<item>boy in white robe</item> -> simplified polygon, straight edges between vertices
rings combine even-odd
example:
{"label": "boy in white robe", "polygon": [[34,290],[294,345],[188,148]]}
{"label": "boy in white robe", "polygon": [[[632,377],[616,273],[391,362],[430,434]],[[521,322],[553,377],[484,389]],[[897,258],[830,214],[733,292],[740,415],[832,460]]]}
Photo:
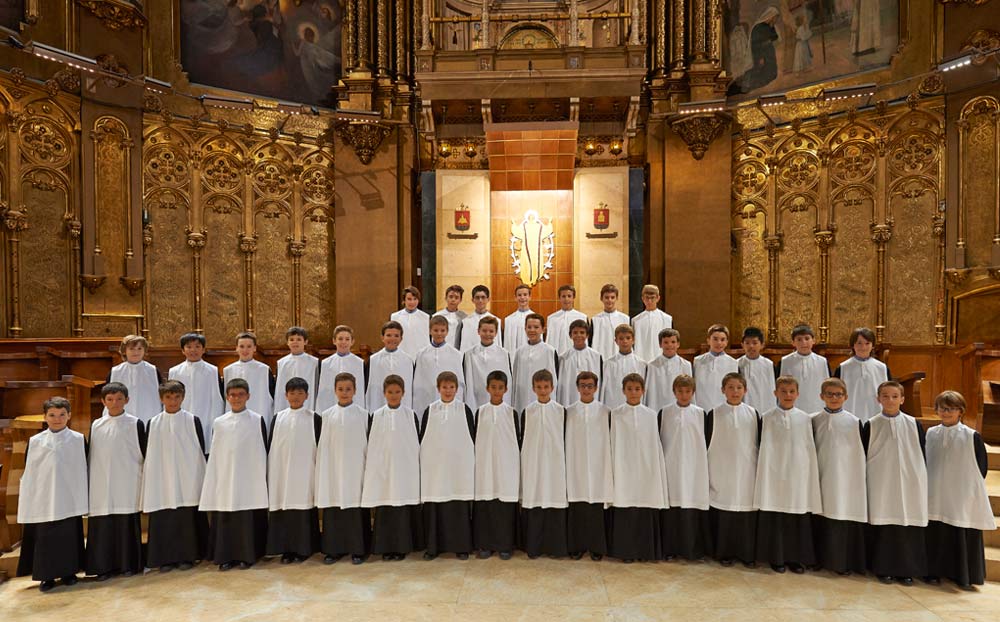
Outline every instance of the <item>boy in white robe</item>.
{"label": "boy in white robe", "polygon": [[612,410],[625,402],[625,395],[621,389],[623,379],[630,374],[637,374],[645,378],[647,366],[645,362],[636,355],[633,349],[635,338],[634,330],[629,325],[620,325],[615,330],[615,341],[617,348],[616,354],[604,362],[604,370],[602,377],[601,401]]}
{"label": "boy in white robe", "polygon": [[421,297],[420,290],[412,285],[403,289],[403,308],[390,315],[390,321],[398,322],[402,328],[402,338],[400,349],[412,359],[416,357],[420,350],[428,344],[429,324],[429,315],[419,308]]}
{"label": "boy in white robe", "polygon": [[520,282],[515,288],[514,294],[517,307],[514,312],[504,318],[503,329],[503,347],[512,354],[527,342],[525,327],[527,316],[535,312],[530,309],[531,287]]}
{"label": "boy in white robe", "polygon": [[669,507],[667,472],[659,433],[660,423],[659,414],[641,403],[645,386],[644,377],[636,372],[625,376],[621,383],[626,402],[611,411],[611,454],[613,469],[614,492],[610,516],[610,554],[628,564],[635,560],[648,561],[659,560],[663,554],[660,519],[661,513]]}
{"label": "boy in white robe", "polygon": [[722,380],[727,374],[739,372],[737,361],[725,351],[729,341],[729,331],[727,327],[721,324],[715,324],[708,329],[707,340],[709,351],[696,357],[693,362],[693,372],[698,388],[695,395],[696,404],[707,412],[725,401],[724,395],[718,390],[722,385]]}
{"label": "boy in white robe", "polygon": [[563,353],[572,346],[569,334],[569,327],[573,321],[578,320],[587,321],[587,316],[574,308],[576,293],[574,285],[564,284],[559,287],[558,294],[561,309],[547,316],[547,324],[546,343],[552,346],[557,353]]}
{"label": "boy in white robe", "polygon": [[562,557],[568,554],[567,531],[567,486],[565,448],[565,408],[552,399],[554,374],[547,369],[540,369],[532,375],[531,382],[536,398],[520,413],[521,447],[521,528],[522,548],[531,560],[543,554],[555,557]]}
{"label": "boy in white robe", "polygon": [[460,343],[460,350],[464,353],[480,344],[480,338],[478,332],[481,320],[486,317],[491,317],[497,319],[497,330],[495,338],[499,346],[503,343],[499,323],[499,318],[488,311],[491,293],[488,287],[481,284],[475,286],[472,291],[472,299],[474,306],[474,312],[463,319],[461,324]]}
{"label": "boy in white robe", "polygon": [[125,412],[129,399],[128,389],[123,383],[111,382],[101,388],[102,401],[106,414],[92,423],[88,449],[90,502],[87,529],[87,574],[96,576],[98,581],[104,581],[115,575],[131,576],[143,570],[140,498],[143,461],[146,448],[146,432],[142,420]]}
{"label": "boy in white robe", "polygon": [[781,360],[778,375],[794,377],[799,383],[801,397],[798,408],[810,414],[823,410],[823,403],[820,397],[822,382],[830,376],[827,358],[812,352],[815,342],[815,334],[811,326],[803,324],[794,327],[792,331],[792,341],[795,351],[784,356]]}
{"label": "boy in white robe", "polygon": [[206,549],[208,526],[206,514],[198,510],[206,466],[206,443],[201,419],[182,408],[186,391],[185,384],[176,380],[168,380],[158,389],[164,410],[150,421],[147,433],[147,450],[142,475],[142,511],[148,515],[146,567],[159,568],[162,573],[175,569],[188,570],[199,560],[203,559]]}
{"label": "boy in white robe", "polygon": [[88,513],[88,495],[86,443],[83,435],[67,427],[70,417],[70,403],[66,398],[56,397],[44,401],[43,408],[47,428],[29,439],[25,457],[25,466],[21,480],[16,521],[24,526],[16,576],[31,575],[33,580],[40,582],[39,591],[47,592],[54,588],[56,579],[60,579],[63,585],[70,586],[78,582],[76,575],[84,566],[83,516]]}
{"label": "boy in white robe", "polygon": [[608,283],[601,287],[600,296],[603,307],[603,311],[593,316],[590,321],[591,331],[591,347],[595,350],[606,360],[613,356],[616,352],[616,346],[614,338],[614,332],[617,327],[624,324],[629,324],[629,318],[627,314],[617,310],[617,304],[619,296],[619,290],[614,284]]}
{"label": "boy in white robe", "polygon": [[659,340],[662,351],[662,355],[655,358],[647,364],[645,380],[647,388],[643,398],[646,405],[658,412],[675,402],[674,380],[681,375],[692,376],[692,363],[677,353],[680,345],[680,333],[675,329],[667,328],[660,331]]}
{"label": "boy in white robe", "polygon": [[489,400],[476,411],[475,480],[475,500],[473,504],[473,531],[474,545],[481,559],[489,558],[495,550],[503,560],[509,560],[517,542],[518,505],[520,481],[520,420],[516,412],[505,400],[508,375],[503,371],[496,370],[489,372],[486,381]]}
{"label": "boy in white robe", "polygon": [[119,382],[125,385],[129,392],[129,413],[139,418],[144,424],[161,411],[158,389],[163,380],[162,376],[156,367],[144,359],[149,347],[146,338],[136,335],[127,335],[122,341],[119,351],[124,361],[112,368],[108,375],[106,383]]}
{"label": "boy in white robe", "polygon": [[383,561],[399,561],[405,559],[407,553],[422,550],[424,537],[420,507],[420,446],[419,437],[420,421],[410,408],[403,404],[405,388],[403,378],[393,373],[382,380],[385,404],[369,416],[369,435],[362,496],[362,507],[372,508],[373,518],[372,553],[382,555]]}
{"label": "boy in white robe", "polygon": [[437,381],[440,374],[445,371],[452,372],[459,378],[457,400],[464,403],[465,386],[462,354],[448,342],[449,324],[443,316],[435,316],[430,319],[431,342],[418,353],[414,363],[412,398],[413,409],[418,414],[423,413],[430,404],[438,399]]}
{"label": "boy in white robe", "polygon": [[261,414],[247,407],[252,395],[250,383],[242,378],[232,378],[226,384],[226,398],[231,410],[214,422],[215,447],[208,460],[199,506],[202,512],[211,513],[207,557],[219,566],[219,571],[227,571],[236,566],[246,570],[264,556],[266,547],[268,510],[267,471],[267,430],[264,418]]}
{"label": "boy in white robe", "polygon": [[[613,483],[610,436],[610,409],[595,398],[599,385],[598,375],[591,371],[581,371],[575,377],[575,385],[579,398],[566,408],[565,432],[568,512],[567,517],[567,539],[569,554],[572,559],[579,559],[588,551],[592,560],[599,561],[608,552],[606,510],[613,500]],[[563,386],[569,384],[569,376],[564,376]]]}
{"label": "boy in white robe", "polygon": [[222,383],[217,366],[203,360],[206,344],[205,336],[197,333],[187,333],[180,338],[180,344],[186,360],[170,369],[167,379],[179,381],[185,387],[183,409],[194,415],[200,420],[203,432],[206,453],[210,451],[212,425],[215,419],[223,414],[224,404],[222,397]]}
{"label": "boy in white robe", "polygon": [[514,353],[513,366],[513,391],[512,404],[516,410],[522,412],[534,400],[533,383],[532,378],[536,372],[543,369],[550,372],[554,389],[558,366],[558,355],[552,346],[542,341],[542,334],[545,328],[545,317],[536,313],[532,313],[525,319],[525,330],[527,337],[527,342]]}
{"label": "boy in white robe", "polygon": [[820,566],[845,576],[854,572],[862,574],[866,573],[866,537],[868,513],[867,496],[858,492],[866,489],[866,461],[862,438],[863,423],[842,407],[849,396],[846,386],[840,378],[829,378],[821,386],[824,409],[811,417],[816,447],[823,509],[822,513],[814,517],[814,525],[817,561]]}
{"label": "boy in white robe", "polygon": [[762,428],[756,476],[754,504],[759,509],[756,545],[757,560],[769,563],[775,572],[784,573],[787,568],[798,574],[815,565],[816,561],[812,528],[813,516],[822,513],[822,501],[815,444],[810,415],[794,406],[799,397],[798,384],[794,378],[782,376],[777,379],[775,393],[779,405],[762,416]]}
{"label": "boy in white robe", "polygon": [[239,360],[223,368],[223,380],[226,386],[232,379],[243,379],[248,383],[249,400],[245,407],[264,418],[265,422],[269,421],[274,409],[275,377],[268,365],[255,359],[255,354],[257,350],[257,338],[252,332],[242,332],[237,335],[236,350]]}
{"label": "boy in white robe", "polygon": [[984,482],[988,468],[988,457],[983,440],[979,433],[964,425],[961,420],[966,408],[965,398],[955,391],[945,391],[935,398],[935,409],[943,424],[928,429],[926,436],[928,483],[928,525],[926,537],[928,561],[928,583],[938,583],[941,577],[947,578],[964,588],[984,584],[986,566],[982,531],[996,530],[996,523]]}
{"label": "boy in white robe", "polygon": [[747,380],[748,386],[744,401],[761,413],[769,411],[774,408],[776,403],[774,397],[775,383],[774,364],[770,359],[761,355],[764,347],[764,332],[758,327],[748,327],[743,330],[742,343],[744,354],[737,361],[738,370]]}
{"label": "boy in white robe", "polygon": [[[286,342],[290,353],[279,359],[277,365],[276,386],[279,390],[275,391],[273,411],[274,415],[288,408],[289,404],[285,395],[284,388],[289,380],[293,378],[301,378],[307,382],[310,394],[303,406],[311,410],[315,410],[315,391],[319,377],[319,359],[306,351],[308,344],[308,332],[302,327],[294,326],[285,331]],[[268,422],[270,428],[273,421],[273,417]]]}
{"label": "boy in white robe", "polygon": [[[413,381],[414,365],[413,359],[399,347],[405,332],[399,322],[389,321],[382,325],[381,329],[382,349],[370,356],[366,365],[367,389],[365,399],[368,412],[372,414],[386,404],[382,387],[385,379],[391,375],[399,376],[406,386],[411,386]],[[402,405],[410,408],[412,401],[407,392],[402,397]]]}
{"label": "boy in white robe", "polygon": [[315,474],[317,507],[321,510],[323,527],[319,549],[325,554],[324,563],[331,564],[348,554],[355,565],[363,563],[371,550],[371,511],[361,506],[367,448],[368,412],[355,402],[356,376],[347,372],[341,372],[332,380],[336,403],[322,413],[323,422],[316,460]]}
{"label": "boy in white robe", "polygon": [[433,315],[443,317],[448,321],[448,329],[447,343],[456,349],[459,349],[461,344],[461,335],[460,334],[464,319],[468,316],[465,311],[458,309],[464,295],[464,288],[456,284],[452,284],[446,290],[445,297],[446,307],[438,311]]}
{"label": "boy in white robe", "polygon": [[[466,404],[474,411],[491,401],[487,379],[494,371],[504,372],[504,385],[506,390],[508,380],[512,375],[510,354],[500,346],[498,339],[499,321],[494,316],[484,316],[477,326],[479,343],[464,353],[463,364],[466,391],[465,398]],[[510,392],[505,390],[503,399],[504,403],[510,404]]]}
{"label": "boy in white robe", "polygon": [[472,548],[472,526],[471,503],[474,498],[475,466],[475,425],[473,412],[458,398],[459,384],[458,376],[453,371],[443,371],[438,375],[437,386],[440,397],[422,412],[419,436],[421,444],[420,450],[421,498],[426,548],[424,560],[433,560],[442,552],[453,552],[460,560],[466,560]]}
{"label": "boy in white robe", "polygon": [[337,325],[334,330],[333,342],[337,351],[322,361],[320,367],[320,375],[318,393],[316,397],[316,411],[322,413],[339,402],[335,390],[335,378],[342,373],[349,373],[354,377],[358,393],[364,401],[366,383],[365,368],[365,362],[351,351],[354,344],[354,333],[352,328],[346,325]]}
{"label": "boy in white robe", "polygon": [[927,576],[926,529],[928,522],[928,484],[925,460],[925,433],[920,423],[900,410],[904,401],[902,384],[888,380],[880,386],[877,393],[881,409],[880,413],[865,423],[862,436],[867,456],[867,486],[870,532],[868,565],[882,583],[891,583],[894,579],[907,586],[912,585],[914,576]]}
{"label": "boy in white robe", "polygon": [[581,372],[587,371],[595,373],[600,381],[602,373],[603,361],[601,355],[595,350],[587,346],[588,328],[585,320],[574,320],[569,328],[569,334],[573,345],[561,353],[558,360],[558,369],[559,375],[565,378],[566,382],[559,384],[557,392],[557,402],[564,404],[571,404],[577,401],[577,387],[570,381],[576,379]]}
{"label": "boy in white robe", "polygon": [[304,561],[319,549],[319,529],[314,480],[316,452],[322,429],[322,418],[306,406],[309,401],[309,382],[301,378],[290,378],[284,386],[284,393],[288,407],[277,414],[270,430],[267,478],[269,506],[267,542],[267,555],[281,555],[282,564]]}
{"label": "boy in white robe", "polygon": [[880,411],[877,397],[877,387],[883,382],[888,381],[891,377],[888,367],[884,363],[873,356],[875,341],[875,333],[871,329],[862,327],[853,330],[850,339],[853,356],[842,362],[835,371],[834,375],[844,381],[847,387],[848,399],[844,407],[865,422]]}
{"label": "boy in white robe", "polygon": [[660,297],[659,287],[651,284],[643,286],[641,295],[645,310],[631,319],[631,324],[635,332],[635,343],[636,355],[642,360],[648,362],[657,357],[660,351],[658,337],[661,330],[672,327],[672,317],[657,307]]}

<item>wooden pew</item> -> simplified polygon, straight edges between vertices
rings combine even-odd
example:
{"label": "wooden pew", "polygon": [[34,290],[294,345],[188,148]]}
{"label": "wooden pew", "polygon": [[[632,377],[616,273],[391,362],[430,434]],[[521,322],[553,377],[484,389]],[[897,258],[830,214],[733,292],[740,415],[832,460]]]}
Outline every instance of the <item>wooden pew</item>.
{"label": "wooden pew", "polygon": [[993,383],[1000,383],[1000,347],[977,342],[969,345],[959,351],[958,355],[962,363],[962,392],[968,402],[964,423],[980,432],[987,443],[1000,443],[1000,408],[997,404],[998,395],[994,392]]}
{"label": "wooden pew", "polygon": [[10,420],[4,420],[10,424],[4,429],[3,456],[3,473],[0,473],[0,487],[2,487],[2,510],[0,516],[4,519],[0,525],[0,532],[6,532],[7,536],[6,541],[0,541],[0,552],[10,551],[21,539],[22,529],[17,520],[18,501],[21,478],[25,464],[27,446],[31,436],[41,431],[44,427],[44,422],[40,415],[29,415]]}
{"label": "wooden pew", "polygon": [[89,436],[91,422],[101,414],[100,401],[94,389],[104,384],[104,380],[90,380],[72,375],[65,375],[59,380],[35,381],[12,381],[0,380],[0,419],[14,419],[20,416],[42,414],[42,404],[49,398],[58,396],[65,397],[70,401],[72,414],[69,428]]}

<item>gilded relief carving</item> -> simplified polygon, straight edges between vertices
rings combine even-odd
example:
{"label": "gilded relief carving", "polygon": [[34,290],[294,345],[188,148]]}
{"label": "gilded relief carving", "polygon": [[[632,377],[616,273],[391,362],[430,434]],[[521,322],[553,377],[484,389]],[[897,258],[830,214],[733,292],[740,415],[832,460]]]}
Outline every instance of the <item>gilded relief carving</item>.
{"label": "gilded relief carving", "polygon": [[1000,229],[997,224],[1000,213],[1000,180],[997,176],[1000,166],[998,160],[997,145],[1000,140],[1000,102],[994,97],[985,96],[972,99],[963,107],[959,122],[960,149],[959,206],[959,248],[964,250],[964,267],[975,268],[995,267],[997,256],[994,247],[1000,247]]}

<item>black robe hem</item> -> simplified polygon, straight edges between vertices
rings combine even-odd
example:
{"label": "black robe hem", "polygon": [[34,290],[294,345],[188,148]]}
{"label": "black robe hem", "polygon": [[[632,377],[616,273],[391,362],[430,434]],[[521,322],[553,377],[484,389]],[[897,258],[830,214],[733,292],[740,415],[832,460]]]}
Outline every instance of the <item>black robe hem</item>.
{"label": "black robe hem", "polygon": [[757,511],[731,511],[723,510],[712,507],[709,511],[709,517],[713,546],[713,556],[719,560],[726,560],[737,559],[745,563],[751,563],[756,562],[755,549],[757,522]]}
{"label": "black robe hem", "polygon": [[548,555],[555,557],[564,557],[568,555],[567,529],[567,508],[521,508],[521,548],[530,556]]}
{"label": "black robe hem", "polygon": [[455,501],[443,502],[426,502],[422,504],[422,509],[425,532],[426,552],[433,555],[447,552],[454,553],[469,553],[472,549],[472,530],[471,501]]}
{"label": "black robe hem", "polygon": [[690,508],[677,508],[660,510],[661,542],[664,557],[680,557],[692,561],[700,560],[712,554],[712,534],[708,511]]}
{"label": "black robe hem", "polygon": [[329,507],[321,509],[322,523],[322,530],[320,542],[320,550],[323,554],[336,557],[341,555],[366,556],[371,549],[372,533],[371,511],[367,508],[356,507],[346,508]]}
{"label": "black robe hem", "polygon": [[405,554],[415,551],[419,551],[425,549],[421,509],[419,505],[408,505],[404,506],[378,506],[373,509],[373,517],[374,523],[372,541],[372,554]]}
{"label": "black robe hem", "polygon": [[957,527],[938,521],[929,521],[926,533],[928,575],[949,579],[960,586],[983,585],[985,580],[985,560],[983,535],[981,530]]}
{"label": "black robe hem", "polygon": [[277,555],[292,554],[302,557],[308,557],[318,551],[320,538],[318,512],[316,508],[301,510],[282,510],[269,512],[266,545],[266,554],[272,556]]}
{"label": "black robe hem", "polygon": [[610,547],[610,555],[615,558],[645,561],[657,560],[663,558],[663,549],[661,539],[660,510],[652,508],[612,507],[609,515]]}
{"label": "black robe hem", "polygon": [[206,514],[199,511],[195,505],[180,508],[156,511],[148,514],[147,560],[146,566],[153,568],[169,564],[192,563],[206,558],[208,525]]}
{"label": "black robe hem", "polygon": [[24,576],[31,575],[34,581],[47,581],[75,575],[84,568],[85,552],[82,515],[54,521],[24,524],[23,528],[20,554],[15,576]]}
{"label": "black robe hem", "polygon": [[87,523],[86,562],[86,575],[120,574],[125,572],[138,573],[143,569],[143,556],[141,536],[141,513],[115,514],[89,517]]}
{"label": "black robe hem", "polygon": [[210,517],[211,521],[208,537],[208,553],[206,557],[216,564],[237,563],[254,563],[265,555],[268,528],[268,509],[261,508],[241,511],[224,511],[212,512]]}
{"label": "black robe hem", "polygon": [[926,528],[917,526],[883,525],[870,525],[866,538],[869,569],[878,576],[907,577],[922,577],[927,575],[928,568],[925,536]]}
{"label": "black robe hem", "polygon": [[855,521],[831,519],[816,514],[813,518],[813,531],[817,563],[823,568],[834,572],[843,573],[850,572],[860,574],[866,574],[866,538],[867,524]]}
{"label": "black robe hem", "polygon": [[506,552],[511,552],[516,548],[518,532],[518,504],[514,502],[505,502],[498,500],[480,501],[473,501],[473,535],[474,547],[478,550]]}
{"label": "black robe hem", "polygon": [[796,514],[760,510],[758,513],[756,539],[756,556],[758,561],[775,565],[798,564],[811,567],[816,564],[812,526],[812,513]]}
{"label": "black robe hem", "polygon": [[608,527],[607,513],[602,503],[570,502],[567,512],[567,541],[568,551],[573,554],[580,554],[588,551],[593,554],[604,555],[608,554]]}

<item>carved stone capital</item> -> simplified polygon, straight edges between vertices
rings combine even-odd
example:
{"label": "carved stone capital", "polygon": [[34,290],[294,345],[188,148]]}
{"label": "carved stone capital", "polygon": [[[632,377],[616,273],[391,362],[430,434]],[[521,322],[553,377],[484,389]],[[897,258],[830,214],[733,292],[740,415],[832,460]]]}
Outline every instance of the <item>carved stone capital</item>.
{"label": "carved stone capital", "polygon": [[103,285],[106,280],[106,275],[95,275],[81,274],[79,277],[81,283],[92,295]]}
{"label": "carved stone capital", "polygon": [[107,28],[116,31],[122,30],[141,29],[146,26],[147,21],[140,8],[122,0],[76,0],[76,4],[86,9],[91,13],[98,17]]}
{"label": "carved stone capital", "polygon": [[64,218],[64,225],[68,234],[69,234],[71,238],[78,239],[80,238],[82,229],[82,222],[71,217]]}
{"label": "carved stone capital", "polygon": [[974,53],[973,64],[978,65],[984,64],[989,58],[988,53],[997,50],[1000,46],[1000,32],[990,29],[977,29],[970,34],[963,43],[962,51],[968,50]]}
{"label": "carved stone capital", "polygon": [[197,251],[205,247],[207,239],[207,230],[194,231],[189,228],[186,228],[187,243],[189,247]]}
{"label": "carved stone capital", "polygon": [[6,207],[6,204],[2,204],[4,209],[0,213],[3,219],[3,223],[6,228],[13,233],[19,232],[29,228],[26,211],[23,206],[17,210]]}
{"label": "carved stone capital", "polygon": [[767,250],[772,253],[778,252],[782,248],[783,242],[783,234],[775,234],[764,238],[764,245]]}
{"label": "carved stone capital", "polygon": [[239,236],[239,247],[240,251],[246,254],[252,254],[256,252],[257,248],[257,235],[247,235],[242,232]]}
{"label": "carved stone capital", "polygon": [[724,112],[717,112],[704,114],[688,114],[675,116],[669,123],[672,130],[680,136],[687,146],[696,160],[701,160],[712,142],[721,135],[730,125],[732,117]]}
{"label": "carved stone capital", "polygon": [[870,226],[871,230],[871,238],[874,243],[881,245],[883,245],[889,242],[892,236],[892,229],[890,225],[884,224],[873,224]]}
{"label": "carved stone capital", "polygon": [[940,237],[944,235],[945,231],[945,218],[943,214],[938,214],[933,217],[932,224],[932,232],[935,237]]}
{"label": "carved stone capital", "polygon": [[335,129],[345,144],[352,147],[360,161],[366,165],[371,163],[376,151],[383,141],[391,132],[391,128],[378,122],[358,121],[340,123]]}
{"label": "carved stone capital", "polygon": [[306,240],[299,240],[289,239],[288,244],[288,251],[291,256],[295,258],[299,258],[304,254],[306,246]]}
{"label": "carved stone capital", "polygon": [[133,296],[141,290],[145,282],[145,280],[141,278],[128,277],[122,276],[119,280],[124,287],[128,290],[129,294]]}
{"label": "carved stone capital", "polygon": [[824,230],[814,232],[814,238],[817,245],[822,251],[826,251],[833,245],[835,238],[834,232],[829,230]]}
{"label": "carved stone capital", "polygon": [[153,243],[153,228],[151,223],[148,223],[143,226],[142,237],[142,243],[144,248],[151,246]]}
{"label": "carved stone capital", "polygon": [[945,270],[945,274],[949,281],[955,286],[959,286],[965,283],[968,279],[971,273],[971,269],[965,268],[963,269],[949,269]]}
{"label": "carved stone capital", "polygon": [[81,87],[81,82],[79,73],[68,68],[64,68],[54,74],[53,78],[65,92],[78,93]]}

